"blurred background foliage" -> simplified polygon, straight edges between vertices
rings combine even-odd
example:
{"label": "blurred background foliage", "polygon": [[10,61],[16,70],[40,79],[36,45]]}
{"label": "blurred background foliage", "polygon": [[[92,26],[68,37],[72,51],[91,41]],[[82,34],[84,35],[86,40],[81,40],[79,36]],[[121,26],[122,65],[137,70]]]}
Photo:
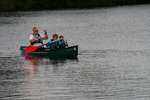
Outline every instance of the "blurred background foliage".
{"label": "blurred background foliage", "polygon": [[136,4],[146,4],[150,3],[150,0],[0,0],[0,11],[12,11],[29,10],[37,10],[54,9],[68,9],[85,8],[94,8],[98,7],[113,6],[125,5]]}

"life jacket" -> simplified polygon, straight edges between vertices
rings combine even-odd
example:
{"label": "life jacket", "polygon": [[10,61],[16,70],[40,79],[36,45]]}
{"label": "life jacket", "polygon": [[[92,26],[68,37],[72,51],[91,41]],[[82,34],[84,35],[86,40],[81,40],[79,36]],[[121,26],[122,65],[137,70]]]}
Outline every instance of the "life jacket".
{"label": "life jacket", "polygon": [[53,49],[59,48],[59,43],[58,42],[60,41],[56,40],[56,41],[53,39],[52,39],[47,43],[47,47]]}
{"label": "life jacket", "polygon": [[37,39],[39,41],[31,42],[31,45],[38,43],[39,43],[43,44],[43,40],[42,42],[40,34],[30,34],[35,38],[33,39]]}
{"label": "life jacket", "polygon": [[60,48],[64,48],[66,45],[65,41],[62,39],[58,41],[59,45]]}
{"label": "life jacket", "polygon": [[32,34],[35,39],[40,39],[41,38],[40,34]]}

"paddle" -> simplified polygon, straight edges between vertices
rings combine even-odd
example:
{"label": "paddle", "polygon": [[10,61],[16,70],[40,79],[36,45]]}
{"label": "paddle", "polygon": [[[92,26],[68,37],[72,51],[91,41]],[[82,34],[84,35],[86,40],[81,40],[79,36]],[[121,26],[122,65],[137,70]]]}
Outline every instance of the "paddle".
{"label": "paddle", "polygon": [[24,48],[25,53],[31,53],[36,51],[40,48],[37,46],[28,46]]}
{"label": "paddle", "polygon": [[34,46],[30,45],[24,48],[25,53],[28,53],[26,54],[30,53],[35,52],[41,47],[47,44],[43,44],[39,46]]}

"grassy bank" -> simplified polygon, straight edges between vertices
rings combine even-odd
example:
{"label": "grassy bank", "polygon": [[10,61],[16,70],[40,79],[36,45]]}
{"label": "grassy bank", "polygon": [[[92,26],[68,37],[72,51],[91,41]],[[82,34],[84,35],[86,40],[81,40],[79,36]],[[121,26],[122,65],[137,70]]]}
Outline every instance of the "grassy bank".
{"label": "grassy bank", "polygon": [[92,8],[96,7],[113,6],[123,5],[138,4],[145,4],[150,3],[150,0],[0,0],[0,11],[10,11],[31,10],[42,10],[47,9],[45,10],[50,9],[62,9],[79,8]]}

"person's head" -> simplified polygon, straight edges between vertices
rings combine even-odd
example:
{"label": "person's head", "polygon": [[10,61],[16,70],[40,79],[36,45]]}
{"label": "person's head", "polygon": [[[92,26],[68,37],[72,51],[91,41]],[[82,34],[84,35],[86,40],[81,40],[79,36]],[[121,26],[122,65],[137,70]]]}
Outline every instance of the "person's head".
{"label": "person's head", "polygon": [[58,33],[57,35],[56,33],[52,35],[52,39],[57,40],[58,38]]}
{"label": "person's head", "polygon": [[63,34],[62,36],[61,34],[59,37],[60,40],[63,40],[64,38]]}
{"label": "person's head", "polygon": [[46,31],[44,34],[44,35],[48,35]]}
{"label": "person's head", "polygon": [[38,32],[38,28],[37,27],[33,27],[32,30],[33,34],[37,34]]}

